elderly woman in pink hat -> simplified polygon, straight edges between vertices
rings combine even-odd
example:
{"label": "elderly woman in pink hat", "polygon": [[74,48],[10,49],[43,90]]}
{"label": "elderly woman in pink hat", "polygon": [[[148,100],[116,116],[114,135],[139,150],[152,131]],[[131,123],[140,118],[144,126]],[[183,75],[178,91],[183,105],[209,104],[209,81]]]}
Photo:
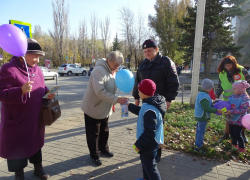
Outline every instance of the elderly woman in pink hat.
{"label": "elderly woman in pink hat", "polygon": [[[13,56],[10,63],[4,64],[0,70],[0,92],[1,110],[0,133],[0,157],[7,159],[8,170],[11,172],[15,172],[15,180],[24,180],[24,169],[27,165],[28,159],[30,163],[34,164],[34,174],[43,180],[49,179],[49,175],[43,170],[42,163],[42,156],[41,149],[44,144],[45,130],[45,126],[39,124],[39,115],[41,106],[43,102],[43,97],[49,90],[45,85],[43,74],[37,64],[39,61],[39,57],[45,55],[37,41],[33,39],[28,39],[28,49],[25,58],[27,65],[27,67],[22,57]],[[48,98],[53,99],[56,95],[52,94]],[[28,74],[30,80],[28,82]]]}

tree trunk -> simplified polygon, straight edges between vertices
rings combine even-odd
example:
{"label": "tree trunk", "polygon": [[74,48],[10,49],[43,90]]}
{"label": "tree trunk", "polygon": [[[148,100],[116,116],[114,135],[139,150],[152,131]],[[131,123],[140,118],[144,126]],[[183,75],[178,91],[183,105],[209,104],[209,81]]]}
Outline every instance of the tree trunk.
{"label": "tree trunk", "polygon": [[208,60],[207,56],[208,52],[206,51],[205,50],[204,57],[204,70],[202,78],[205,78],[206,76],[206,75],[207,69],[206,71],[207,63],[207,58]]}
{"label": "tree trunk", "polygon": [[213,50],[214,46],[213,48],[215,41],[214,39],[211,39],[210,45],[208,53],[208,57],[206,65],[207,67],[206,66],[206,71],[205,78],[210,78],[211,66],[212,62]]}
{"label": "tree trunk", "polygon": [[137,53],[135,51],[134,57],[135,61],[135,65],[136,67],[137,59]]}

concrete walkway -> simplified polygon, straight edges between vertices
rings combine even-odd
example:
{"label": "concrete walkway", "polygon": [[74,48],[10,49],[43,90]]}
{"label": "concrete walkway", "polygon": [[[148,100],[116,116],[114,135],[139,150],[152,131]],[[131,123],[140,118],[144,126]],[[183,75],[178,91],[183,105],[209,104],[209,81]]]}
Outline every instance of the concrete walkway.
{"label": "concrete walkway", "polygon": [[[51,176],[50,180],[62,179],[63,180],[77,179],[82,180],[92,179],[101,180],[134,180],[142,177],[142,173],[139,155],[133,150],[132,145],[135,141],[136,127],[136,116],[130,113],[130,117],[126,119],[120,117],[120,106],[116,104],[116,111],[111,117],[109,123],[110,133],[109,142],[110,150],[116,155],[112,158],[101,156],[104,165],[98,167],[93,164],[89,156],[86,140],[83,114],[80,109],[74,111],[75,114],[69,117],[64,116],[51,126],[46,128],[46,143],[42,150],[43,154],[43,164],[46,170]],[[163,151],[162,159],[158,164],[158,168],[160,172],[162,179],[176,180],[209,179],[231,179],[249,179],[250,175],[250,166],[238,163],[230,162],[230,166],[227,162],[222,162],[202,160],[201,158],[192,156],[179,152],[168,150]],[[13,173],[9,173],[7,169],[6,160],[0,158],[0,180],[14,180]],[[29,180],[38,180],[33,174],[33,168],[30,163],[26,169],[25,167],[25,177]],[[128,130],[127,127],[132,127],[134,130]]]}

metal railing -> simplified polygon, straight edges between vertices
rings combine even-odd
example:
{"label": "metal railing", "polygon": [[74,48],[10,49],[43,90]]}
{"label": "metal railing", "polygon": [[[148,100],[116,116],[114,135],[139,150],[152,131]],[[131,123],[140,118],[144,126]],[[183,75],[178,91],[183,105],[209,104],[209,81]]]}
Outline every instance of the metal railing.
{"label": "metal railing", "polygon": [[[182,84],[182,105],[184,103],[183,99],[185,87],[185,85],[189,85],[191,88],[191,84]],[[202,86],[200,85],[198,85],[198,88]]]}
{"label": "metal railing", "polygon": [[[185,86],[187,86],[187,85],[191,87],[191,84],[182,84],[182,105],[184,103],[183,98],[184,94]],[[216,92],[216,88],[218,87],[214,87],[214,91]],[[202,86],[200,85],[198,85],[198,88]],[[191,90],[191,89],[190,88],[190,90]]]}
{"label": "metal railing", "polygon": [[52,78],[56,78],[56,86],[57,84],[57,78],[59,77],[55,76],[44,76],[44,78],[51,77]]}

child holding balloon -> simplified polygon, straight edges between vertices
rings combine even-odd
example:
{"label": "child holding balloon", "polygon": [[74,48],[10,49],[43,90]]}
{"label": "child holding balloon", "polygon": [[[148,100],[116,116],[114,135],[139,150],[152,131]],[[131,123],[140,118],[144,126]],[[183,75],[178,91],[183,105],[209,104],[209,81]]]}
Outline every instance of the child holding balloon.
{"label": "child holding balloon", "polygon": [[207,122],[210,120],[210,113],[217,113],[215,112],[221,113],[222,111],[213,107],[212,106],[212,101],[209,95],[210,91],[214,88],[214,84],[212,80],[206,78],[202,81],[202,85],[201,89],[196,98],[195,109],[195,111],[194,116],[197,121],[197,123],[195,147],[194,151],[197,152],[205,153],[202,149],[203,142],[206,129]]}
{"label": "child holding balloon", "polygon": [[242,117],[247,114],[247,110],[249,109],[249,104],[250,100],[248,95],[246,94],[246,90],[250,85],[244,80],[239,80],[241,81],[237,81],[232,84],[233,95],[230,96],[228,100],[231,106],[231,110],[228,110],[225,114],[227,118],[227,121],[229,121],[229,130],[232,143],[232,146],[236,147],[240,152],[245,152],[245,146],[244,141],[242,135],[243,124],[242,123]]}
{"label": "child holding balloon", "polygon": [[128,106],[129,111],[137,115],[138,115],[137,126],[137,131],[136,135],[137,139],[133,147],[140,155],[143,171],[143,179],[137,179],[140,180],[161,180],[160,176],[155,159],[159,145],[164,143],[163,123],[164,117],[166,110],[166,101],[164,97],[155,93],[156,89],[156,85],[153,80],[147,79],[143,79],[138,85],[139,94],[140,98],[143,102],[142,107],[129,103]]}

